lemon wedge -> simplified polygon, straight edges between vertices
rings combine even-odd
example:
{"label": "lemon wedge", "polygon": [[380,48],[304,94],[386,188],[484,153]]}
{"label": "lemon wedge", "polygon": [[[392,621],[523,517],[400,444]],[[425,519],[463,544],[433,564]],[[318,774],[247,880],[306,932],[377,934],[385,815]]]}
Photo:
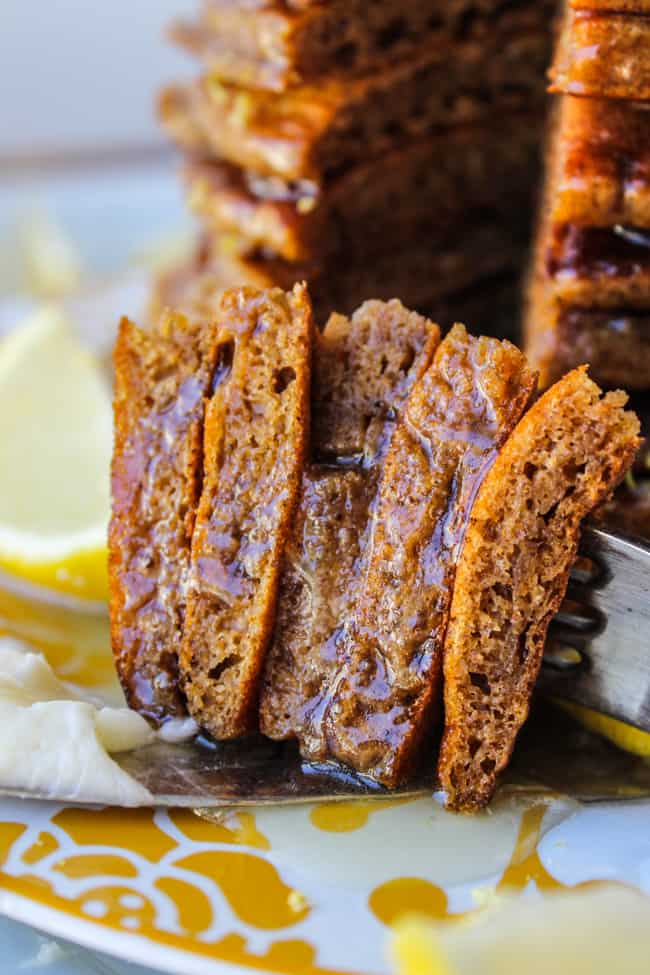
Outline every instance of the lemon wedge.
{"label": "lemon wedge", "polygon": [[612,884],[589,887],[550,896],[503,901],[497,908],[472,921],[453,925],[433,925],[429,919],[405,918],[392,933],[389,949],[394,971],[399,975],[528,975],[547,975],[554,972],[576,975],[611,975],[615,970],[631,975],[647,973],[647,932],[650,921],[650,902],[641,893]]}
{"label": "lemon wedge", "polygon": [[556,700],[555,703],[589,730],[606,738],[618,747],[623,750],[643,758],[650,758],[650,733],[644,732],[620,721],[567,701]]}
{"label": "lemon wedge", "polygon": [[112,444],[112,419],[109,386],[92,356],[79,345],[63,312],[49,307],[39,311],[0,342],[0,568],[30,582],[87,599],[104,599],[107,593],[106,534],[110,508],[109,475]]}
{"label": "lemon wedge", "polygon": [[391,937],[389,952],[395,971],[400,975],[453,975],[448,959],[444,951],[437,931],[428,919],[408,915],[398,922]]}

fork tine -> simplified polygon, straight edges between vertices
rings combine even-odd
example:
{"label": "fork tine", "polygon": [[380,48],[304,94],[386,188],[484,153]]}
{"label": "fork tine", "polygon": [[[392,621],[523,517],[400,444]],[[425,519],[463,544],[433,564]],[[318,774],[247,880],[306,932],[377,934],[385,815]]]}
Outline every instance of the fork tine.
{"label": "fork tine", "polygon": [[584,595],[584,589],[577,591],[570,587],[566,598],[552,625],[558,624],[583,633],[594,633],[602,629],[607,623],[600,612],[585,602],[584,598],[580,600],[580,595]]}
{"label": "fork tine", "polygon": [[606,576],[606,571],[601,563],[600,563],[593,558],[594,552],[583,532],[581,547],[579,554],[571,570],[570,577],[572,585],[594,585],[600,579]]}
{"label": "fork tine", "polygon": [[[578,565],[570,589],[570,600],[565,603],[550,632],[545,665],[540,676],[539,688],[542,692],[572,701],[619,719],[650,732],[650,547],[644,541],[616,536],[597,528],[589,528],[584,531],[580,549],[582,564]],[[584,658],[582,665],[564,669],[550,665],[559,645],[576,649]]]}

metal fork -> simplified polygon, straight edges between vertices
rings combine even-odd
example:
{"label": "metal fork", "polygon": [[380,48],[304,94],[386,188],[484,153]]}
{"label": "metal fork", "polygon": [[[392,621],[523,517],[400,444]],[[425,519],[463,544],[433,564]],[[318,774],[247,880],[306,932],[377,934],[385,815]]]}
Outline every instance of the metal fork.
{"label": "metal fork", "polygon": [[650,546],[639,539],[622,537],[597,528],[584,528],[580,548],[580,556],[573,570],[565,602],[551,626],[538,687],[544,693],[579,704],[618,719],[645,731],[650,731]]}

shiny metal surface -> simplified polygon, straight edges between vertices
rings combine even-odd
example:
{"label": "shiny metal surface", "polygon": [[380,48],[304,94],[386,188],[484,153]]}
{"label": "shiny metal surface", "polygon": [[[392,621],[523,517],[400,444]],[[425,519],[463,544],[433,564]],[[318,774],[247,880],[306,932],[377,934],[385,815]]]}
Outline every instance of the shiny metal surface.
{"label": "shiny metal surface", "polygon": [[639,539],[618,537],[600,529],[589,528],[584,531],[580,547],[581,557],[572,575],[566,601],[551,627],[539,684],[540,690],[618,719],[645,731],[650,731],[650,546]]}

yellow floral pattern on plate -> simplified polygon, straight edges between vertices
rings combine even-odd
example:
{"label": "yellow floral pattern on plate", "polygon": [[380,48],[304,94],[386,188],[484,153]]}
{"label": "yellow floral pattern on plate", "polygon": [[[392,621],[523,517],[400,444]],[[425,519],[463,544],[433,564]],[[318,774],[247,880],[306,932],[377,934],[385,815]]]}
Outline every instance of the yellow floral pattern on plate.
{"label": "yellow floral pattern on plate", "polygon": [[[284,882],[275,866],[260,853],[270,846],[249,812],[223,814],[220,823],[207,823],[186,810],[163,811],[62,808],[13,803],[13,810],[19,816],[33,812],[38,823],[0,821],[0,888],[120,932],[140,934],[157,942],[244,966],[282,972],[319,974],[313,946],[300,938],[291,937],[291,931],[312,911],[304,895]],[[246,935],[252,928],[269,934],[263,950],[252,952]]]}
{"label": "yellow floral pattern on plate", "polygon": [[[538,842],[549,829],[576,814],[577,804],[550,798],[508,800],[476,818],[450,816],[430,799],[351,802],[233,812],[211,811],[201,818],[188,810],[130,810],[87,808],[14,801],[0,802],[0,909],[29,920],[31,916],[15,904],[46,910],[53,931],[64,920],[96,933],[98,945],[131,957],[131,945],[147,945],[134,959],[195,975],[192,959],[215,960],[240,969],[261,969],[286,975],[375,975],[388,969],[382,946],[388,929],[413,912],[450,923],[480,915],[495,898],[533,888],[548,892],[562,886],[539,856]],[[45,653],[61,677],[104,692],[117,689],[110,656],[106,618],[37,604],[0,590],[0,632],[22,639]]]}
{"label": "yellow floral pattern on plate", "polygon": [[[460,844],[467,835],[469,820],[438,813],[432,822],[430,800],[369,804],[354,803],[292,811],[221,813],[213,823],[185,810],[120,810],[65,807],[13,802],[0,806],[0,889],[110,930],[122,940],[131,936],[145,937],[153,944],[236,965],[292,975],[324,975],[335,972],[375,972],[379,968],[371,962],[337,966],[320,959],[327,951],[334,896],[345,906],[346,890],[345,862],[353,843],[360,853],[377,851],[376,835],[394,834],[395,825],[418,824],[415,830],[431,829],[432,850],[419,850],[419,856],[436,855],[436,827],[455,830]],[[424,875],[394,873],[376,885],[371,874],[356,878],[366,902],[357,904],[361,928],[372,932],[380,945],[383,931],[411,912],[450,922],[482,913],[494,897],[523,891],[532,885],[543,891],[562,887],[540,860],[537,847],[548,816],[550,826],[575,811],[575,806],[559,810],[550,799],[506,807],[495,816],[477,820],[474,826],[487,839],[495,818],[505,819],[491,843],[501,848],[502,869],[481,888],[475,888],[464,910],[459,910],[453,892]],[[317,875],[316,894],[293,884],[303,851],[329,836],[340,846],[341,889],[337,890],[325,873]],[[271,837],[288,829],[296,835],[295,863]],[[474,867],[477,881],[483,869],[492,870],[487,861]],[[285,817],[294,817],[293,828]]]}

